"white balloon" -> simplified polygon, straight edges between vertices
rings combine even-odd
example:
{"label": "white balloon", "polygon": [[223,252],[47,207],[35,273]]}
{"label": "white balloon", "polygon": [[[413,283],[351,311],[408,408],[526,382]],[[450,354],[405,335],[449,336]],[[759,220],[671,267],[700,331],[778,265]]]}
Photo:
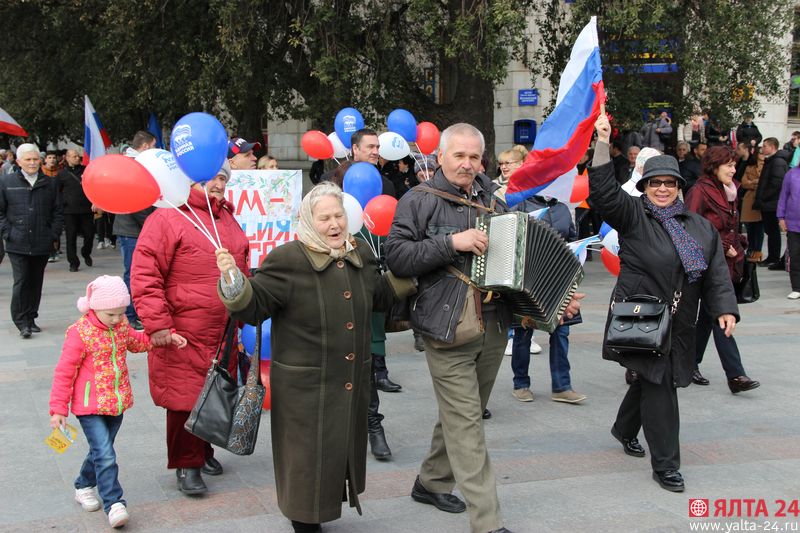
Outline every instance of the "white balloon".
{"label": "white balloon", "polygon": [[192,180],[183,173],[171,152],[160,149],[149,149],[140,154],[134,159],[148,170],[159,186],[161,193],[160,197],[153,205],[157,207],[178,207],[185,204],[189,196]]}
{"label": "white balloon", "polygon": [[379,137],[379,142],[380,146],[379,151],[380,156],[389,161],[396,161],[402,159],[410,154],[410,148],[406,140],[400,135],[394,132],[384,132]]}
{"label": "white balloon", "polygon": [[338,159],[346,157],[348,150],[344,145],[335,132],[331,132],[328,137],[331,142],[333,146],[334,152],[333,157]]}
{"label": "white balloon", "polygon": [[348,220],[348,230],[352,235],[357,233],[363,228],[363,210],[357,199],[353,196],[347,193],[343,193],[343,204]]}
{"label": "white balloon", "polygon": [[617,230],[610,230],[606,235],[601,241],[604,247],[608,249],[613,255],[618,256],[619,250],[619,245],[618,234]]}

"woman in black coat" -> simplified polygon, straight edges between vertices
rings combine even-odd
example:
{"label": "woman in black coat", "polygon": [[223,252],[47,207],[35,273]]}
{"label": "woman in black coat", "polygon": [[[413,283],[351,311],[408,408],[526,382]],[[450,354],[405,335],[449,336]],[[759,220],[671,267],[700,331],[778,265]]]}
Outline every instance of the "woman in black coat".
{"label": "woman in black coat", "polygon": [[645,194],[638,198],[626,194],[616,181],[609,153],[610,126],[607,117],[601,116],[596,123],[598,138],[593,164],[589,172],[590,193],[588,202],[620,235],[620,273],[612,295],[612,303],[636,294],[652,295],[668,302],[679,301],[673,316],[670,354],[663,356],[622,354],[607,348],[604,341],[603,357],[638,373],[639,378],[632,383],[622,402],[611,432],[622,444],[627,455],[642,457],[646,454],[636,438],[641,427],[650,449],[653,477],[664,489],[677,492],[684,491],[684,482],[680,473],[679,434],[679,414],[676,388],[690,385],[695,358],[694,328],[700,297],[708,303],[710,312],[729,337],[738,319],[738,310],[718,232],[706,219],[687,210],[678,197],[679,187],[686,185],[673,156],[658,156],[648,159],[637,188]]}

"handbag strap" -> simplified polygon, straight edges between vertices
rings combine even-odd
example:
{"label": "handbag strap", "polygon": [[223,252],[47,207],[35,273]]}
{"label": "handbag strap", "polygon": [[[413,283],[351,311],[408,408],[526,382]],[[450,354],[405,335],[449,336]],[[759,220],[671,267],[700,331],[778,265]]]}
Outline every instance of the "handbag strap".
{"label": "handbag strap", "polygon": [[[236,324],[229,316],[226,323],[225,332],[217,348],[214,358],[213,363],[223,368],[227,369],[231,352],[233,348],[233,343],[235,336],[236,328]],[[222,356],[220,359],[220,352],[222,352]]]}
{"label": "handbag strap", "polygon": [[256,381],[258,384],[262,384],[261,381],[260,369],[262,333],[263,322],[260,322],[256,327],[256,334],[255,349],[250,361],[250,367],[249,371],[250,373],[254,372]]}

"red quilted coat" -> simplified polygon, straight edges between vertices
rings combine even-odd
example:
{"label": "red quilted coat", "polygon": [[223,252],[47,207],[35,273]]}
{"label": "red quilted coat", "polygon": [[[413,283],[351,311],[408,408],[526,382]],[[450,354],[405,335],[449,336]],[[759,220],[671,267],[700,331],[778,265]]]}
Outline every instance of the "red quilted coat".
{"label": "red quilted coat", "polygon": [[[203,386],[206,374],[218,345],[223,336],[227,313],[217,294],[217,283],[220,277],[213,246],[191,222],[173,208],[159,208],[148,217],[139,236],[133,257],[131,273],[131,291],[137,313],[148,335],[172,327],[189,342],[186,348],[178,350],[175,346],[155,347],[148,353],[150,392],[155,404],[176,411],[191,411]],[[212,198],[211,203],[222,245],[235,257],[240,270],[247,273],[248,240],[232,214],[232,206],[226,201],[219,202]],[[204,192],[192,188],[188,203],[210,231],[214,234]],[[185,205],[179,209],[194,218]]]}
{"label": "red quilted coat", "polygon": [[739,222],[739,213],[737,209],[737,202],[728,201],[723,185],[719,180],[703,175],[689,191],[685,198],[685,204],[688,209],[706,218],[719,232],[724,253],[732,246],[738,254],[733,257],[725,256],[732,281],[737,282],[741,279],[744,259],[744,247],[738,230]]}

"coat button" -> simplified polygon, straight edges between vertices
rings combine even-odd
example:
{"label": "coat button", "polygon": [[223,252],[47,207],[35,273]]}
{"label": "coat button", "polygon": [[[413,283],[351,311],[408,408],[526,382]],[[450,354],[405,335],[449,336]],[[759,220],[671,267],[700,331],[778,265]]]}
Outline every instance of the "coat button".
{"label": "coat button", "polygon": [[443,310],[445,311],[449,311],[450,307],[450,305],[448,304],[444,304],[443,306]]}
{"label": "coat button", "polygon": [[355,357],[355,354],[351,352],[346,355],[345,358],[348,361],[353,361]]}
{"label": "coat button", "polygon": [[345,384],[344,386],[345,390],[350,391],[354,388],[353,387],[352,383],[348,383],[350,382],[346,383]]}
{"label": "coat button", "polygon": [[347,300],[351,299],[352,295],[351,291],[344,291],[343,293],[343,297]]}
{"label": "coat button", "polygon": [[352,330],[354,329],[354,325],[353,322],[347,322],[345,325],[346,329],[348,330]]}
{"label": "coat button", "polygon": [[336,264],[337,267],[341,269],[344,268],[344,261],[342,260],[338,260]]}
{"label": "coat button", "polygon": [[457,212],[462,213],[464,209],[463,206],[458,206],[457,208]]}

